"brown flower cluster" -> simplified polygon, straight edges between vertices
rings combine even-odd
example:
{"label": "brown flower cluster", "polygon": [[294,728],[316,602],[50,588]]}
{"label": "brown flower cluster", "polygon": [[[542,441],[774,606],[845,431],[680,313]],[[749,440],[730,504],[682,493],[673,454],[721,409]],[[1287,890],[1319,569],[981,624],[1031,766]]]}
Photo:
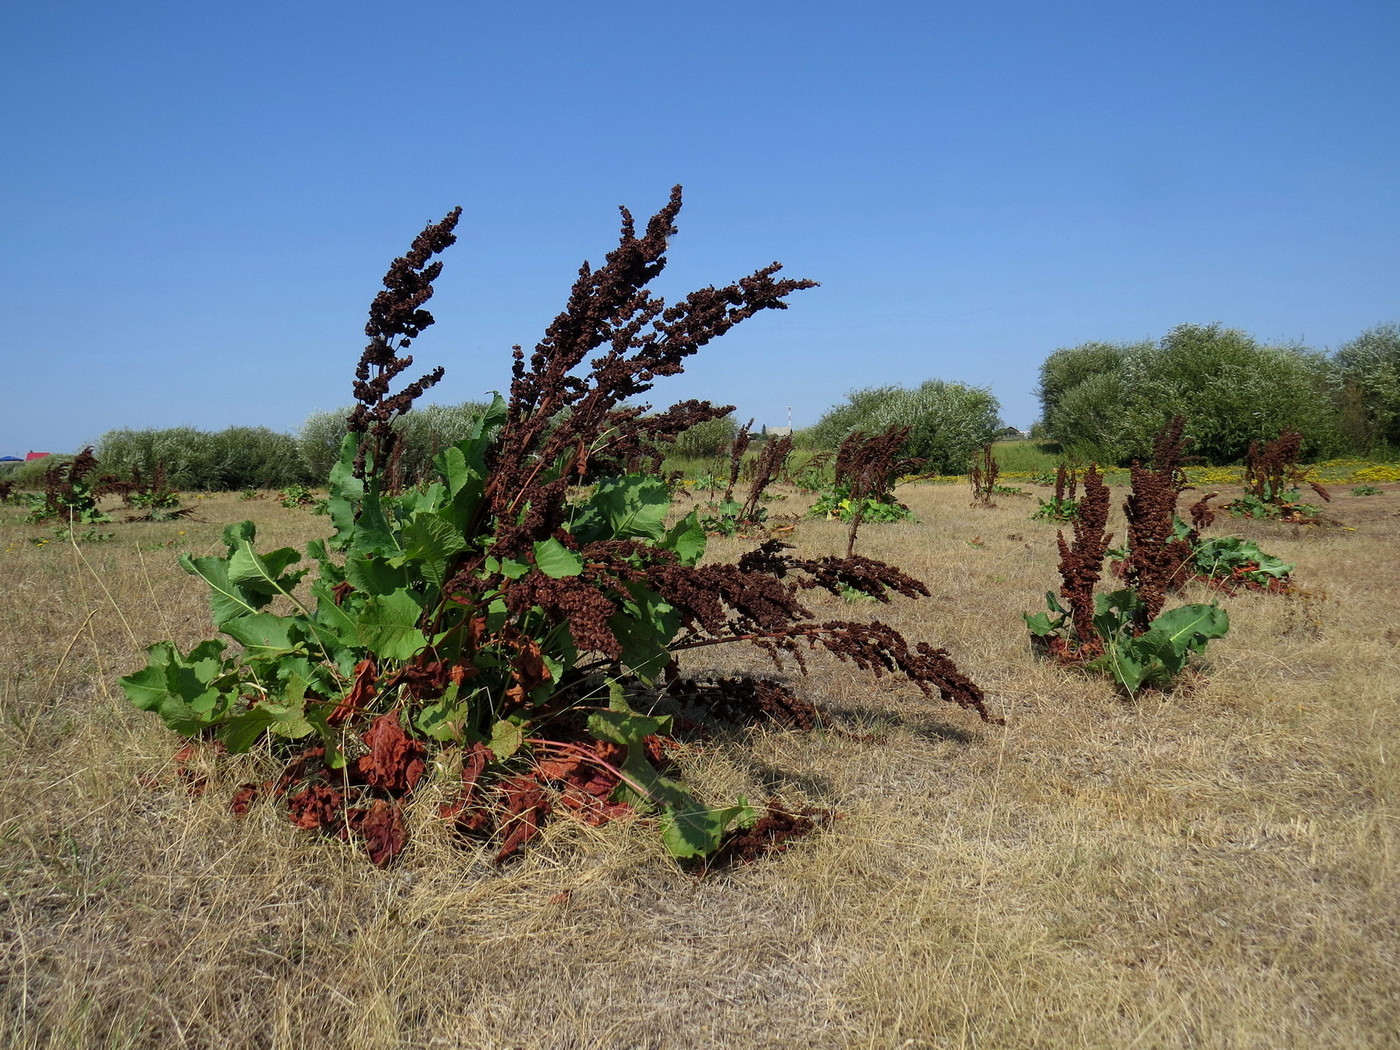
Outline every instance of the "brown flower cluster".
{"label": "brown flower cluster", "polygon": [[793,440],[790,435],[769,439],[764,445],[754,466],[753,476],[746,500],[738,516],[739,522],[751,522],[757,520],[759,503],[765,491],[782,473],[793,447]]}
{"label": "brown flower cluster", "polygon": [[969,479],[973,492],[975,506],[990,508],[996,506],[991,499],[995,491],[1000,470],[994,457],[992,443],[987,443],[974,455],[969,468]]}
{"label": "brown flower cluster", "polygon": [[413,402],[442,378],[445,369],[437,367],[392,395],[391,383],[413,363],[413,356],[398,353],[434,321],[432,314],[422,307],[433,294],[433,282],[441,274],[442,263],[428,261],[457,241],[454,231],[462,210],[459,206],[438,223],[428,225],[415,239],[408,253],[394,261],[383,279],[384,288],[372,301],[365,330],[370,339],[355,370],[354,396],[357,403],[347,420],[348,431],[362,436],[355,463],[356,476],[364,477],[367,457],[374,465],[374,473],[386,481],[392,477],[398,440],[391,427],[394,419],[410,410]]}
{"label": "brown flower cluster", "polygon": [[732,501],[735,487],[738,483],[743,466],[743,458],[751,442],[751,429],[755,420],[751,419],[739,429],[730,445],[728,452],[729,466],[729,473],[723,501],[728,502]]}
{"label": "brown flower cluster", "polygon": [[1167,424],[1155,439],[1153,464],[1150,469],[1135,461],[1130,468],[1132,489],[1123,506],[1128,523],[1128,556],[1123,569],[1124,578],[1137,593],[1144,606],[1136,613],[1138,631],[1145,631],[1149,622],[1162,611],[1167,591],[1179,586],[1192,558],[1193,546],[1188,540],[1173,540],[1178,497],[1185,486],[1185,476],[1181,466],[1185,445],[1183,417],[1178,415]]}
{"label": "brown flower cluster", "polygon": [[1060,560],[1058,568],[1062,578],[1060,594],[1067,604],[1081,654],[1092,656],[1102,651],[1102,643],[1093,624],[1095,587],[1101,576],[1104,555],[1112,536],[1105,531],[1110,507],[1110,494],[1095,464],[1091,464],[1084,477],[1084,495],[1079,501],[1078,515],[1073,524],[1074,542],[1067,545],[1062,531],[1057,532]]}
{"label": "brown flower cluster", "polygon": [[894,503],[893,488],[898,478],[917,469],[923,461],[901,455],[911,429],[907,426],[894,426],[881,433],[853,432],[844,439],[838,450],[835,463],[835,484],[838,490],[845,491],[851,500],[854,510],[848,533],[847,558],[853,556],[858,533],[869,500],[884,503]]}
{"label": "brown flower cluster", "polygon": [[1319,484],[1308,479],[1306,469],[1299,465],[1303,438],[1302,433],[1286,427],[1275,440],[1267,442],[1252,441],[1247,452],[1243,483],[1246,493],[1265,503],[1284,505],[1284,492],[1306,482],[1324,502],[1331,502],[1331,493]]}
{"label": "brown flower cluster", "polygon": [[[517,346],[506,422],[491,453],[488,514],[503,525],[497,532],[497,551],[512,556],[553,535],[566,518],[568,490],[586,475],[590,461],[631,443],[666,441],[699,422],[727,414],[730,408],[690,401],[655,414],[635,400],[650,390],[657,378],[681,373],[686,358],[742,321],[763,310],[786,309],[785,298],[793,292],[816,286],[813,281],[777,279],[780,264],[775,263],[723,288],[702,288],[670,306],[644,287],[666,267],[665,253],[681,203],[681,187],[674,187],[668,204],[648,221],[645,232],[638,237],[632,215],[623,208],[620,242],[597,271],[583,264],[564,311],[555,318],[528,360]],[[587,361],[590,371],[580,376],[576,370]]]}
{"label": "brown flower cluster", "polygon": [[1066,499],[1072,501],[1076,499],[1078,487],[1077,469],[1062,463],[1057,466],[1054,489],[1056,505],[1062,505]]}

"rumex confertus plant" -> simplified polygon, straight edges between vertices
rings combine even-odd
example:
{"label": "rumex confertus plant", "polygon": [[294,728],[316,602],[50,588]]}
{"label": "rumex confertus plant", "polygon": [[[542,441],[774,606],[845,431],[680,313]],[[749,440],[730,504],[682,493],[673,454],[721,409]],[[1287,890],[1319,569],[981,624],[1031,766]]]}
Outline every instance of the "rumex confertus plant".
{"label": "rumex confertus plant", "polygon": [[1078,476],[1076,468],[1061,463],[1057,465],[1054,483],[1054,495],[1050,500],[1040,499],[1038,509],[1032,515],[1032,519],[1053,521],[1065,523],[1071,522],[1078,516]]}
{"label": "rumex confertus plant", "polygon": [[1296,430],[1284,429],[1274,441],[1252,441],[1248,449],[1243,480],[1244,494],[1226,508],[1234,514],[1251,517],[1269,517],[1291,522],[1305,522],[1317,517],[1317,508],[1298,501],[1299,487],[1305,483],[1325,502],[1331,502],[1331,493],[1317,482],[1309,479],[1307,469],[1298,463],[1304,436]]}
{"label": "rumex confertus plant", "polygon": [[712,339],[760,311],[786,308],[785,298],[813,282],[779,278],[776,263],[723,288],[704,288],[669,306],[646,288],[662,271],[681,200],[679,186],[641,234],[624,208],[619,243],[598,269],[582,266],[567,303],[529,356],[516,346],[508,399],[497,396],[469,436],[439,453],[430,483],[395,493],[392,421],[442,373],[437,369],[395,394],[391,382],[412,364],[398,352],[433,322],[425,306],[459,212],[428,228],[391,268],[371,311],[370,342],[355,373],[356,410],[328,487],[332,537],[297,549],[258,553],[253,522],[225,529],[226,556],[182,557],[183,566],[209,583],[214,624],[242,650],[211,639],[182,654],[170,641],[151,646],[148,667],[121,680],[130,699],[180,732],[242,753],[261,743],[284,762],[280,774],[239,790],[233,808],[244,813],[259,795],[274,799],[298,826],[360,841],[377,864],[389,863],[405,846],[404,804],[433,768],[455,784],[439,813],[464,835],[494,838],[498,861],[514,854],[555,813],[570,813],[592,824],[640,810],[657,818],[664,843],[678,858],[713,855],[736,825],[766,826],[746,802],[711,807],[669,773],[674,720],[656,704],[669,691],[800,726],[809,707],[771,682],[703,689],[679,677],[676,653],[722,643],[748,642],[782,666],[817,647],[874,675],[902,674],[919,689],[989,716],[980,691],[940,648],[910,643],[883,622],[814,621],[800,599],[804,589],[926,596],[925,586],[891,566],[860,557],[801,559],[773,539],[733,564],[700,564],[707,538],[695,512],[668,526],[669,488],[660,478],[601,470],[729,409],[691,400],[655,414],[636,400]]}
{"label": "rumex confertus plant", "polygon": [[1048,612],[1023,615],[1034,641],[1060,662],[1109,675],[1130,696],[1143,687],[1168,688],[1186,668],[1190,655],[1203,650],[1209,640],[1224,636],[1229,626],[1228,614],[1215,604],[1190,604],[1163,611],[1166,592],[1191,570],[1192,544],[1176,531],[1175,505],[1185,483],[1181,467],[1184,420],[1177,416],[1156,436],[1152,466],[1131,465],[1131,490],[1124,504],[1130,540],[1122,570],[1127,586],[1104,595],[1095,593],[1111,537],[1106,531],[1111,496],[1094,464],[1086,471],[1072,545],[1059,533],[1061,593],[1047,592]]}
{"label": "rumex confertus plant", "polygon": [[853,556],[858,532],[862,523],[868,520],[887,522],[909,519],[913,516],[906,505],[894,498],[893,489],[899,477],[916,469],[922,462],[902,454],[910,432],[910,427],[896,425],[876,434],[856,430],[843,440],[836,455],[832,488],[821,493],[809,511],[811,515],[823,515],[849,523],[847,557]]}
{"label": "rumex confertus plant", "polygon": [[987,443],[974,454],[969,466],[969,482],[973,491],[973,506],[989,509],[995,507],[993,496],[996,490],[1000,469],[994,455],[993,444]]}

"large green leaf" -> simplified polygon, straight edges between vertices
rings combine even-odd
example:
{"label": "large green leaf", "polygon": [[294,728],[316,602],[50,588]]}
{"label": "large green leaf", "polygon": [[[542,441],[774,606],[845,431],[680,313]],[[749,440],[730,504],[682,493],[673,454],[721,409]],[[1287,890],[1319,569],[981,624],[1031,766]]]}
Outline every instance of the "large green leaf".
{"label": "large green leaf", "polygon": [[296,651],[302,647],[302,637],[295,618],[278,616],[266,611],[236,618],[225,623],[222,627],[223,632],[242,644],[250,657],[257,659],[265,659]]}
{"label": "large green leaf", "polygon": [[725,832],[731,824],[737,822],[740,827],[751,826],[757,818],[756,813],[742,797],[736,805],[716,809],[707,807],[688,794],[684,800],[675,799],[662,810],[660,821],[663,843],[672,856],[682,859],[710,855],[720,846]]}
{"label": "large green leaf", "polygon": [[448,560],[455,554],[465,549],[467,545],[459,531],[448,521],[432,513],[420,511],[409,519],[400,532],[399,538],[403,548],[403,554],[391,560],[391,564],[416,563],[417,573],[440,589],[445,582]]}
{"label": "large green leaf", "polygon": [[568,549],[557,539],[552,537],[546,540],[534,542],[534,553],[536,566],[547,576],[554,579],[577,576],[583,571],[583,561],[577,553]]}
{"label": "large green leaf", "polygon": [[185,735],[194,735],[220,718],[230,701],[222,682],[225,668],[222,655],[226,647],[221,641],[208,640],[195,647],[183,657],[171,642],[159,642],[148,649],[148,666],[139,672],[119,679],[119,684],[133,705],[140,709],[157,713],[170,728]]}
{"label": "large green leaf", "polygon": [[418,599],[408,590],[399,590],[390,594],[374,596],[368,599],[357,615],[360,643],[384,660],[406,662],[429,642],[417,626],[423,611]]}
{"label": "large green leaf", "polygon": [[[311,594],[316,603],[313,617],[306,624],[306,629],[314,635],[320,645],[329,650],[359,645],[358,619],[342,605],[336,602],[331,585],[323,578],[311,586]],[[347,604],[354,600],[353,596],[341,600]]]}
{"label": "large green leaf", "polygon": [[699,520],[697,512],[693,510],[668,530],[659,546],[674,551],[677,555],[682,565],[692,566],[698,563],[706,549],[707,535]]}
{"label": "large green leaf", "polygon": [[1183,649],[1201,650],[1209,640],[1223,637],[1229,630],[1229,619],[1227,611],[1216,604],[1193,604],[1178,607],[1162,613],[1149,625],[1151,629],[1158,630],[1168,637],[1173,645]]}
{"label": "large green leaf", "polygon": [[347,581],[357,590],[372,595],[386,595],[405,588],[411,583],[410,572],[402,565],[396,566],[376,553],[361,551],[357,549],[348,554],[344,567]]}
{"label": "large green leaf", "polygon": [[342,440],[339,458],[331,470],[329,480],[328,512],[335,529],[331,544],[337,549],[343,550],[349,546],[353,537],[355,522],[364,493],[364,482],[354,474],[353,466],[358,447],[358,435],[347,434]]}
{"label": "large green leaf", "polygon": [[178,562],[186,571],[203,579],[210,589],[210,608],[215,625],[221,627],[234,618],[256,612],[271,600],[271,596],[249,590],[232,582],[228,574],[228,558],[213,556],[195,558],[188,554],[181,554]]}
{"label": "large green leaf", "polygon": [[265,595],[269,597],[289,593],[304,573],[285,574],[286,569],[300,560],[301,554],[293,548],[282,548],[265,555],[258,554],[250,541],[245,540],[232,552],[228,562],[228,577],[230,582],[249,592]]}
{"label": "large green leaf", "polygon": [[682,626],[682,618],[675,609],[643,584],[634,583],[627,586],[630,598],[622,604],[621,610],[608,619],[609,627],[622,647],[622,663],[647,684],[653,683],[670,661],[669,646]]}
{"label": "large green leaf", "polygon": [[606,479],[599,483],[593,494],[578,511],[571,531],[582,540],[589,542],[600,539],[641,538],[662,541],[666,534],[664,523],[670,504],[670,491],[663,480],[650,475],[628,475],[623,477]]}

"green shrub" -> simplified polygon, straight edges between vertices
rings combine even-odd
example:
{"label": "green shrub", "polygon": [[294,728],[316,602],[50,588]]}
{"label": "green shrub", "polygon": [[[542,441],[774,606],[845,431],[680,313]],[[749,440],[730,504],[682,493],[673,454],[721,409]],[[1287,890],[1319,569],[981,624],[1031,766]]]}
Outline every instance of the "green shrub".
{"label": "green shrub", "polygon": [[109,431],[99,441],[96,452],[102,473],[129,478],[135,469],[145,478],[154,477],[158,467],[163,469],[167,484],[179,490],[228,491],[249,488],[276,488],[308,479],[295,438],[264,427],[235,426],[214,433],[185,426],[173,428],[140,430],[124,429]]}
{"label": "green shrub", "polygon": [[[489,406],[481,402],[464,402],[457,405],[432,404],[413,409],[394,420],[393,427],[400,440],[398,471],[405,482],[412,484],[431,476],[433,456],[466,438]],[[337,410],[315,412],[305,420],[298,432],[296,441],[307,480],[325,477],[338,458],[341,443],[347,431],[347,419],[352,409],[347,407]]]}
{"label": "green shrub", "polygon": [[809,437],[823,447],[835,448],[853,432],[884,433],[897,426],[910,428],[903,454],[923,461],[921,469],[930,473],[961,474],[975,451],[989,442],[1001,427],[998,402],[989,390],[941,380],[928,380],[913,390],[892,386],[852,391],[844,404],[832,407],[811,430]]}
{"label": "green shrub", "polygon": [[725,452],[730,446],[738,431],[739,425],[733,413],[697,424],[681,432],[676,438],[668,452],[668,459],[673,457],[679,460],[713,460]]}
{"label": "green shrub", "polygon": [[1179,325],[1156,343],[1114,344],[1091,343],[1054,352],[1042,366],[1040,394],[1047,433],[1076,458],[1110,464],[1151,458],[1150,436],[1175,414],[1188,418],[1193,455],[1214,464],[1239,462],[1252,442],[1292,428],[1308,435],[1307,456],[1326,455],[1342,446],[1342,435],[1334,396],[1334,369],[1323,354],[1296,345],[1262,345],[1245,333],[1218,325]]}

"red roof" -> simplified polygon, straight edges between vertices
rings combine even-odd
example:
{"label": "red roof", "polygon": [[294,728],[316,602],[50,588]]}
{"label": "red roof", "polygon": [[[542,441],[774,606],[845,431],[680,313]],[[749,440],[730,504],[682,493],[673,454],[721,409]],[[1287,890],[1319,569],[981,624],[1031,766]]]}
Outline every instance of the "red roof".
{"label": "red roof", "polygon": [[27,461],[31,461],[49,456],[52,453],[29,451],[24,459]]}

